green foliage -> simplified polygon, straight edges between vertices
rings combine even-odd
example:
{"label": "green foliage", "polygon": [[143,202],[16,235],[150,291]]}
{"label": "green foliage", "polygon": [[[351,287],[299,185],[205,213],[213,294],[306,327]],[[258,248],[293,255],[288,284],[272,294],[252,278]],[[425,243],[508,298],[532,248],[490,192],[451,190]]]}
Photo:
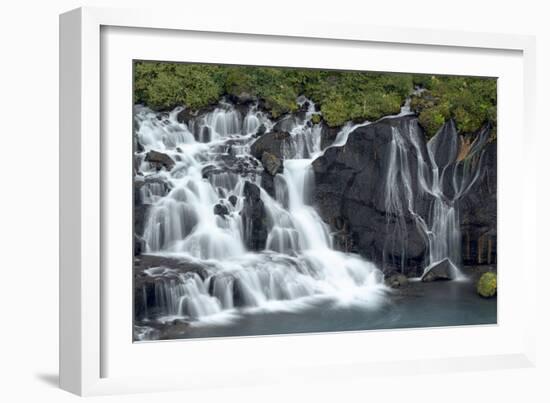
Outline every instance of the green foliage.
{"label": "green foliage", "polygon": [[182,104],[191,109],[198,109],[217,102],[224,95],[249,100],[258,99],[274,118],[299,109],[295,99],[301,94],[313,100],[321,110],[322,117],[329,126],[339,126],[348,121],[376,120],[384,116],[397,113],[415,86],[425,88],[423,92],[413,97],[411,107],[418,113],[420,122],[429,136],[433,135],[447,119],[454,118],[460,132],[473,132],[486,123],[496,124],[496,80],[479,78],[348,71],[313,70],[285,68],[236,66],[148,62],[135,62],[134,89],[134,101],[145,104],[156,110],[166,110]]}
{"label": "green foliage", "polygon": [[154,109],[168,109],[180,105],[185,105],[193,109],[197,109],[218,101],[224,91],[223,85],[224,81],[223,72],[219,66],[187,64],[145,62],[139,62],[135,64],[134,90],[135,101],[144,103]]}
{"label": "green foliage", "polygon": [[317,124],[321,122],[321,115],[317,114],[315,114],[311,116],[311,121],[313,124]]}
{"label": "green foliage", "polygon": [[418,113],[420,123],[426,131],[429,137],[434,135],[444,121],[451,118],[455,119],[459,132],[470,133],[475,131],[488,122],[496,130],[497,93],[495,79],[451,76],[414,76],[414,82],[427,89],[412,99],[411,108]]}
{"label": "green foliage", "polygon": [[477,292],[483,297],[487,298],[491,297],[495,295],[497,291],[497,275],[492,272],[485,272],[480,278],[477,285]]}
{"label": "green foliage", "polygon": [[407,74],[388,74],[361,72],[324,71],[308,71],[304,84],[304,93],[320,106],[325,121],[331,126],[338,126],[350,120],[375,120],[386,115],[398,113],[403,102],[412,90],[412,76]]}
{"label": "green foliage", "polygon": [[285,113],[297,111],[298,107],[296,99],[302,92],[302,76],[300,71],[295,69],[273,68],[259,67],[257,68],[249,68],[250,74],[255,80],[256,85],[255,89],[259,98],[263,99],[268,110],[270,110],[273,117],[277,117]]}

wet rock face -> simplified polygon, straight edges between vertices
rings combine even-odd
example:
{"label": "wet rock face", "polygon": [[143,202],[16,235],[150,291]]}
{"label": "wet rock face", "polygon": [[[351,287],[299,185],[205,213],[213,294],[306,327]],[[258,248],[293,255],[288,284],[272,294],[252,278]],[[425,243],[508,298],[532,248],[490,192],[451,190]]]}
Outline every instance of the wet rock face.
{"label": "wet rock face", "polygon": [[225,206],[222,204],[216,204],[213,211],[215,215],[220,215],[218,216],[224,217],[229,214],[229,209]]}
{"label": "wet rock face", "polygon": [[272,132],[266,133],[257,139],[251,146],[251,152],[253,156],[259,160],[261,160],[264,152],[267,152],[280,159],[284,159],[292,148],[292,140],[290,135],[288,132],[280,131],[274,131]]}
{"label": "wet rock face", "polygon": [[439,281],[452,280],[456,278],[456,270],[453,266],[449,259],[445,259],[440,262],[428,268],[421,278],[422,281],[425,282]]}
{"label": "wet rock face", "polygon": [[[392,137],[392,127],[417,123],[408,118],[387,119],[374,124],[358,128],[349,135],[347,143],[341,147],[333,147],[326,150],[325,154],[313,162],[316,183],[314,197],[321,215],[339,234],[339,244],[346,245],[347,251],[359,253],[388,270],[399,268],[403,262],[405,267],[421,270],[427,250],[427,241],[418,229],[412,216],[405,210],[404,216],[397,216],[390,213],[385,203],[386,182]],[[417,172],[416,161],[410,158],[411,172]],[[417,203],[421,209],[428,208],[423,206],[424,200],[419,199]],[[405,230],[407,237],[395,237],[400,232]],[[347,223],[345,228],[340,228],[339,222]]]}
{"label": "wet rock face", "polygon": [[483,168],[477,181],[468,193],[460,200],[459,205],[461,217],[462,251],[463,263],[470,265],[488,264],[492,265],[497,263],[497,179],[497,142],[492,142],[485,147]]}
{"label": "wet rock face", "polygon": [[[486,143],[486,133],[481,131],[472,135],[472,139],[465,139],[457,133],[454,123],[450,120],[441,129],[438,136],[428,145],[414,115],[387,119],[355,129],[349,136],[346,145],[328,148],[323,155],[313,162],[315,181],[314,200],[321,216],[333,229],[337,249],[358,253],[377,264],[387,273],[397,270],[409,276],[420,276],[429,261],[429,240],[426,231],[420,228],[418,215],[429,224],[433,213],[435,196],[429,190],[437,177],[442,194],[441,202],[458,210],[459,224],[462,236],[462,259],[465,264],[494,264],[496,257],[496,143]],[[395,131],[401,132],[399,149],[395,147]],[[398,180],[390,181],[390,175],[394,175]],[[436,178],[433,173],[434,169],[440,173]],[[421,134],[414,138],[412,132]],[[481,166],[479,170],[470,167]],[[395,197],[387,197],[392,192]]]}
{"label": "wet rock face", "polygon": [[338,134],[338,132],[343,128],[339,127],[331,127],[327,125],[323,120],[321,123],[321,149],[324,149],[334,143]]}
{"label": "wet rock face", "polygon": [[266,244],[268,233],[268,224],[267,213],[263,202],[260,197],[260,188],[251,182],[247,181],[244,186],[243,193],[244,198],[243,203],[243,208],[241,211],[241,216],[244,232],[244,239],[246,247],[250,250],[257,251],[263,250]]}
{"label": "wet rock face", "polygon": [[133,252],[134,256],[136,256],[140,255],[145,252],[146,248],[146,243],[144,239],[134,233],[134,243]]}
{"label": "wet rock face", "polygon": [[147,153],[144,160],[148,162],[152,165],[158,170],[164,168],[169,171],[176,165],[174,161],[169,155],[156,151],[152,150]]}
{"label": "wet rock face", "polygon": [[197,274],[201,279],[206,279],[208,275],[207,265],[172,258],[150,255],[141,255],[134,257],[134,317],[138,321],[151,317],[163,312],[159,302],[164,301],[166,296],[162,292],[162,285],[181,281],[180,276]]}
{"label": "wet rock face", "polygon": [[278,173],[281,173],[283,170],[283,164],[282,159],[268,152],[263,152],[261,160],[265,170],[271,175],[274,176]]}

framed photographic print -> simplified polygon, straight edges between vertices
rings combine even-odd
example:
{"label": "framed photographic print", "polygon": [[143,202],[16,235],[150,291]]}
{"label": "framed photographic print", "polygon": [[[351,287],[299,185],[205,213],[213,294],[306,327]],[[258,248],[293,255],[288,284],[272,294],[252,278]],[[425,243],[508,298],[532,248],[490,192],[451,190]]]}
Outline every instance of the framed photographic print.
{"label": "framed photographic print", "polygon": [[512,163],[531,155],[529,95],[534,87],[532,38],[519,36],[426,31],[334,25],[330,27],[307,21],[293,32],[284,32],[275,25],[198,19],[183,23],[169,16],[135,10],[78,9],[61,16],[61,307],[61,387],[79,394],[116,393],[225,385],[229,379],[243,385],[268,382],[271,372],[288,380],[305,368],[310,379],[322,379],[332,372],[363,374],[530,366],[533,358],[530,312],[534,287],[524,279],[536,267],[525,236],[536,224],[525,193],[516,190],[533,185],[525,167]]}
{"label": "framed photographic print", "polygon": [[134,79],[134,341],[209,337],[482,324],[497,324],[496,270],[497,230],[497,78],[223,65],[187,64],[168,62],[134,61]]}

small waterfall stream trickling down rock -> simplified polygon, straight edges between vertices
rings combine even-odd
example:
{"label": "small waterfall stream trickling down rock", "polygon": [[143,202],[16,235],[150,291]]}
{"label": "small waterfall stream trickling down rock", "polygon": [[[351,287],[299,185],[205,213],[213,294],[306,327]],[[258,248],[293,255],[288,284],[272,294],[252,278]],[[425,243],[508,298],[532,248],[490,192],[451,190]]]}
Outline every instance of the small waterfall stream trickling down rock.
{"label": "small waterfall stream trickling down rock", "polygon": [[236,308],[257,309],[289,309],[298,301],[303,302],[310,298],[328,298],[340,303],[348,301],[375,304],[383,297],[385,288],[381,271],[372,263],[360,256],[335,250],[330,225],[321,218],[313,204],[315,177],[311,163],[322,154],[321,143],[323,124],[313,124],[311,118],[316,113],[313,103],[300,97],[301,111],[274,122],[254,105],[236,106],[223,102],[215,109],[193,116],[185,115],[183,107],[168,113],[157,113],[138,105],[135,109],[135,184],[134,209],[137,259],[153,262],[140,273],[135,285],[136,315],[138,319],[169,317],[180,317],[190,321],[215,318],[217,314],[234,312]]}
{"label": "small waterfall stream trickling down rock", "polygon": [[460,201],[484,173],[483,158],[489,130],[485,129],[467,139],[458,135],[453,121],[448,121],[428,143],[414,115],[403,114],[386,118],[374,123],[356,126],[338,146],[330,148],[313,163],[316,178],[315,199],[322,217],[340,231],[339,237],[345,240],[345,250],[356,251],[380,265],[386,273],[397,270],[410,275],[419,276],[443,262],[448,268],[453,279],[460,277],[461,256]]}

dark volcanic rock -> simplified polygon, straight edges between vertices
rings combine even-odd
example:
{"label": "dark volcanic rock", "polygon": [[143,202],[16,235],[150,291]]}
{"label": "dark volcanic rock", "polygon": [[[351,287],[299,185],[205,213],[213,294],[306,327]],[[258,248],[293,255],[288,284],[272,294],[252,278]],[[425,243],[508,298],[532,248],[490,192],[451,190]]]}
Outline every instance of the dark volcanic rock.
{"label": "dark volcanic rock", "polygon": [[422,275],[421,280],[424,282],[438,281],[445,280],[452,280],[456,278],[456,271],[449,259],[445,259],[435,264],[431,267],[427,268],[426,272]]}
{"label": "dark volcanic rock", "polygon": [[202,177],[209,180],[214,186],[219,187],[221,186],[226,191],[233,189],[237,183],[239,176],[253,179],[263,172],[261,164],[253,157],[245,155],[240,155],[220,154],[215,159],[216,163],[205,166],[202,171]]}
{"label": "dark volcanic rock", "polygon": [[193,110],[189,108],[184,108],[176,115],[176,119],[181,123],[186,123],[184,124],[189,125],[192,121],[194,119],[201,115],[205,114],[212,111],[216,108],[216,105],[210,105],[205,107],[198,110]]}
{"label": "dark volcanic rock", "polygon": [[274,176],[273,176],[268,172],[264,170],[261,175],[261,185],[262,187],[272,198],[276,199],[275,182]]}
{"label": "dark volcanic rock", "polygon": [[491,265],[497,263],[497,149],[497,142],[493,141],[485,146],[481,157],[483,160],[479,177],[470,190],[459,200],[462,240],[462,258],[464,264],[474,265],[487,264]]}
{"label": "dark volcanic rock", "polygon": [[134,224],[134,232],[139,235],[142,235],[145,227],[145,224],[149,210],[151,206],[148,204],[138,204],[134,206],[133,216]]}
{"label": "dark volcanic rock", "polygon": [[134,243],[133,252],[134,256],[136,256],[140,255],[145,252],[146,247],[146,243],[144,239],[140,236],[134,233]]}
{"label": "dark volcanic rock", "polygon": [[[407,131],[409,125],[418,125],[416,119],[409,117],[382,120],[374,124],[357,128],[350,134],[346,146],[328,148],[324,154],[313,162],[316,184],[314,198],[322,217],[335,231],[341,231],[336,222],[343,220],[348,226],[340,243],[345,243],[351,251],[359,253],[383,267],[385,271],[404,268],[415,272],[409,274],[417,274],[423,266],[427,250],[427,240],[418,229],[413,216],[409,213],[406,205],[402,206],[404,214],[400,217],[387,209],[385,197],[392,138],[392,127]],[[417,211],[428,211],[430,201],[424,196],[418,196],[413,202]],[[410,172],[415,176],[418,170],[416,158],[409,158]],[[394,189],[401,194],[402,204],[407,202],[403,195],[404,189]],[[422,195],[417,189],[412,189],[413,194]],[[410,183],[417,183],[416,176]],[[412,151],[414,145],[408,144]]]}
{"label": "dark volcanic rock", "polygon": [[181,281],[181,276],[199,276],[202,280],[206,279],[208,275],[207,266],[193,262],[172,258],[150,255],[141,255],[135,257],[133,270],[134,280],[134,317],[137,322],[148,318],[153,318],[158,315],[167,315],[165,303],[166,303],[165,286],[173,286]]}
{"label": "dark volcanic rock", "polygon": [[137,205],[148,202],[149,201],[143,199],[145,194],[145,199],[149,198],[151,196],[164,196],[168,194],[172,187],[171,184],[161,177],[156,175],[150,175],[145,177],[139,176],[134,177],[134,204]]}
{"label": "dark volcanic rock", "polygon": [[321,123],[321,149],[324,149],[329,146],[333,144],[339,132],[341,131],[342,127],[331,127],[327,125],[323,120]]}
{"label": "dark volcanic rock", "polygon": [[453,120],[448,120],[439,130],[430,142],[429,147],[435,163],[441,172],[456,161],[458,150],[458,136],[455,124]]}
{"label": "dark volcanic rock", "polygon": [[251,152],[253,156],[259,160],[261,160],[263,153],[267,152],[281,159],[292,156],[291,154],[293,147],[292,138],[288,132],[269,132],[258,138],[251,146]]}
{"label": "dark volcanic rock", "polygon": [[231,195],[230,197],[229,195],[228,201],[235,207],[237,203],[238,199],[237,196],[233,195]]}
{"label": "dark volcanic rock", "polygon": [[257,251],[262,250],[265,248],[268,233],[268,221],[265,207],[263,202],[260,197],[260,188],[251,182],[247,181],[244,186],[243,193],[244,199],[243,208],[241,212],[241,217],[243,225],[245,244],[249,250]]}
{"label": "dark volcanic rock", "polygon": [[252,103],[257,101],[258,100],[257,96],[256,96],[245,91],[243,91],[237,94],[232,94],[229,96],[229,100],[237,105],[247,106]]}
{"label": "dark volcanic rock", "polygon": [[214,207],[214,214],[219,216],[224,217],[229,214],[229,211],[227,207],[221,204],[216,204]]}
{"label": "dark volcanic rock", "polygon": [[157,170],[164,168],[169,171],[174,167],[175,163],[171,157],[166,154],[157,151],[151,150],[145,155],[145,160],[155,166]]}
{"label": "dark volcanic rock", "polygon": [[283,165],[282,160],[278,157],[266,151],[264,151],[262,155],[261,161],[264,168],[269,174],[273,176],[283,171]]}
{"label": "dark volcanic rock", "polygon": [[152,255],[141,255],[141,256],[134,258],[134,276],[139,285],[141,281],[150,281],[143,278],[151,276],[144,272],[146,270],[157,267],[170,269],[174,271],[174,273],[197,273],[202,279],[206,279],[208,273],[205,265],[176,258],[167,257]]}
{"label": "dark volcanic rock", "polygon": [[255,135],[257,136],[261,136],[266,133],[267,129],[265,125],[265,124],[262,123],[259,127]]}
{"label": "dark volcanic rock", "polygon": [[[145,225],[151,205],[151,200],[145,200],[151,196],[151,195],[164,196],[171,190],[171,185],[162,178],[155,175],[151,175],[144,178],[139,176],[134,178],[134,208],[133,212],[134,230],[135,234],[141,237],[144,231]],[[144,194],[149,195],[144,198]]]}
{"label": "dark volcanic rock", "polygon": [[[425,221],[430,226],[437,190],[432,190],[433,180],[438,177],[442,192],[441,202],[458,210],[463,238],[463,259],[466,264],[494,264],[496,257],[496,142],[488,143],[488,127],[470,135],[458,134],[453,120],[447,121],[428,145],[415,115],[383,119],[372,124],[356,128],[349,136],[345,146],[328,148],[323,155],[313,162],[316,184],[313,198],[321,216],[333,228],[337,249],[358,253],[382,267],[386,273],[396,270],[411,276],[421,275],[429,257],[427,234],[420,229]],[[337,223],[346,222],[346,229]],[[434,168],[440,174],[434,178]]]}
{"label": "dark volcanic rock", "polygon": [[296,113],[292,114],[288,114],[279,119],[275,124],[273,128],[273,132],[288,132],[292,130],[297,124],[303,123],[305,116],[305,110],[301,110]]}

